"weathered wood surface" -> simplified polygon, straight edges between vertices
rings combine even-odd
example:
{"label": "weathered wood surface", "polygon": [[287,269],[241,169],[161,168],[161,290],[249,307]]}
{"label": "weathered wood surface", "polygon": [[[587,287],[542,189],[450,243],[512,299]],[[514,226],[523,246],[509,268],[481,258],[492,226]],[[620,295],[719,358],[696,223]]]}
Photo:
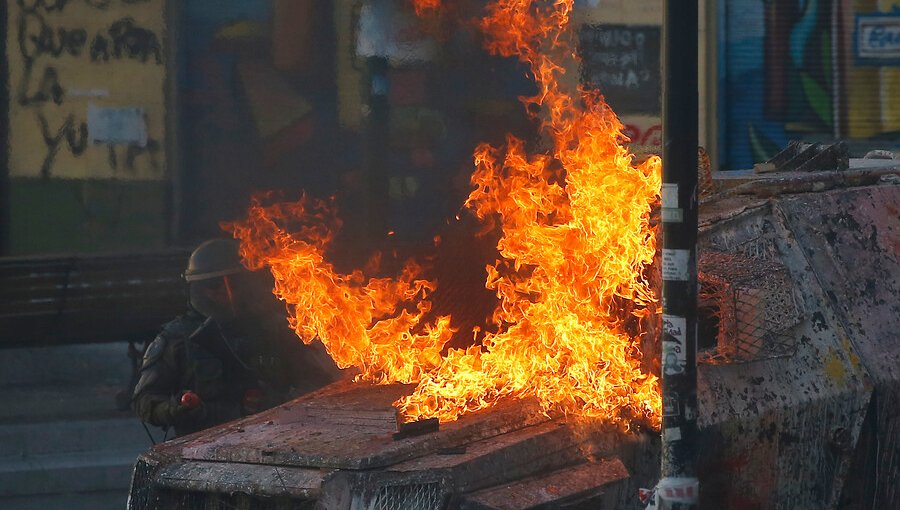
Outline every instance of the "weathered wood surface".
{"label": "weathered wood surface", "polygon": [[531,510],[557,508],[563,503],[600,496],[606,487],[629,476],[628,470],[618,458],[610,458],[588,463],[525,479],[518,482],[488,489],[467,495],[460,506],[461,510]]}
{"label": "weathered wood surface", "polygon": [[213,492],[250,494],[260,497],[278,497],[287,496],[293,498],[314,500],[318,498],[323,480],[334,471],[326,470],[246,464],[228,464],[208,462],[185,462],[164,466],[158,471],[155,478],[155,486],[162,488],[185,491]]}
{"label": "weathered wood surface", "polygon": [[554,420],[468,444],[461,452],[434,451],[427,455],[391,466],[389,471],[401,473],[430,473],[453,480],[455,489],[461,492],[469,492],[578,463],[591,456],[603,456],[617,453],[621,445],[634,438],[603,425],[599,420],[581,420],[569,422]]}
{"label": "weathered wood surface", "polygon": [[450,448],[502,434],[548,420],[539,410],[536,402],[525,400],[508,401],[485,412],[473,413],[449,424],[442,424],[437,432],[396,440],[392,437],[397,428],[395,411],[391,404],[401,396],[411,391],[411,387],[398,385],[376,386],[364,384],[340,383],[324,391],[301,398],[263,413],[191,436],[165,447],[170,450],[176,447],[183,459],[267,464],[271,465],[355,469],[363,469],[386,466],[417,457],[442,448]]}

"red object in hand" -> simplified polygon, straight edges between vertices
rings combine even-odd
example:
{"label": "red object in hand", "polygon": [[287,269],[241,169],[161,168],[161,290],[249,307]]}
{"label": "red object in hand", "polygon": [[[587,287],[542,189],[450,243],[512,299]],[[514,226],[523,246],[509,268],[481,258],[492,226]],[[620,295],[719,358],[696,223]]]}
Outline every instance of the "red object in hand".
{"label": "red object in hand", "polygon": [[202,401],[199,396],[195,393],[191,391],[186,391],[182,396],[180,400],[180,405],[188,409],[196,409],[202,405]]}

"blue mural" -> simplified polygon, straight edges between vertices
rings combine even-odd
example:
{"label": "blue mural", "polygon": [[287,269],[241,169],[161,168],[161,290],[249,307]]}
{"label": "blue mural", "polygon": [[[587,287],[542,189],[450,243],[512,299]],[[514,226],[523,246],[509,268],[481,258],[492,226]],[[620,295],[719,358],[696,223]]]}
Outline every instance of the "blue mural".
{"label": "blue mural", "polygon": [[754,163],[766,160],[792,139],[820,139],[832,137],[836,130],[834,109],[834,76],[831,33],[832,3],[825,0],[792,0],[778,1],[746,0],[720,0],[721,31],[720,45],[724,50],[724,135],[723,168],[733,169],[750,168]]}

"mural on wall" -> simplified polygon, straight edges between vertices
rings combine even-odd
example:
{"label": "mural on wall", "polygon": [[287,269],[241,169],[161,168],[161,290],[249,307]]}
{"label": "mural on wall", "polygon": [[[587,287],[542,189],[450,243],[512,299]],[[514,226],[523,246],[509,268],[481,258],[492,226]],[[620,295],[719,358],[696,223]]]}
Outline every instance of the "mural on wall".
{"label": "mural on wall", "polygon": [[164,179],[165,161],[163,150],[165,106],[164,0],[11,0],[8,2],[7,53],[9,72],[10,102],[9,108],[10,136],[10,177],[77,178]]}
{"label": "mural on wall", "polygon": [[866,9],[878,10],[874,2],[843,0],[800,0],[778,1],[746,0],[722,0],[720,12],[723,17],[724,59],[723,65],[724,79],[725,121],[722,127],[726,143],[724,168],[750,168],[754,163],[767,160],[793,139],[818,141],[836,138],[866,139],[890,134],[893,128],[881,122],[891,98],[881,97],[883,73],[854,58],[854,16]]}

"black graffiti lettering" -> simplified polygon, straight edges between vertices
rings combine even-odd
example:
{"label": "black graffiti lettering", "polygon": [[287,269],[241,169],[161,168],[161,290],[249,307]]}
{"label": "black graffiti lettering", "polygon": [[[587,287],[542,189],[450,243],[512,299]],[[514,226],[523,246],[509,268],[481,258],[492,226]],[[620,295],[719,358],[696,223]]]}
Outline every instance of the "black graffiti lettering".
{"label": "black graffiti lettering", "polygon": [[[72,0],[17,0],[17,3],[22,10],[28,12],[35,12],[39,11],[50,12],[56,11],[61,13]],[[108,8],[113,0],[84,0],[87,5],[93,8],[104,10]],[[126,4],[133,4],[143,0],[121,0]]]}
{"label": "black graffiti lettering", "polygon": [[[44,65],[40,71],[37,65],[41,58],[79,57],[86,53],[92,62],[107,62],[111,59],[131,59],[146,63],[151,60],[157,64],[163,64],[163,50],[159,39],[153,31],[141,27],[130,17],[121,18],[105,29],[90,36],[85,29],[54,26],[47,22],[44,13],[52,20],[71,18],[57,14],[52,17],[48,14],[63,12],[72,0],[15,0],[20,9],[18,14],[16,40],[22,61],[22,76],[17,85],[16,99],[22,106],[33,107],[46,150],[38,173],[44,178],[51,176],[57,157],[61,150],[68,150],[75,158],[84,154],[90,144],[87,123],[76,119],[74,115],[68,114],[59,126],[51,126],[45,113],[49,111],[40,106],[52,102],[58,105],[63,103],[66,95],[56,66]],[[121,159],[113,144],[108,145],[107,161],[114,173],[122,166],[129,171],[135,172],[137,163],[144,157],[152,170],[160,171],[161,143],[152,139],[143,147],[128,145]],[[114,0],[83,0],[85,5],[98,9],[107,9]],[[118,0],[124,5],[144,3],[151,0]]]}
{"label": "black graffiti lettering", "polygon": [[118,58],[126,57],[146,62],[152,54],[157,64],[162,64],[162,51],[157,35],[150,30],[139,27],[132,18],[124,18],[113,23],[109,30],[113,43],[113,54]]}
{"label": "black graffiti lettering", "polygon": [[33,65],[27,65],[18,93],[18,101],[22,106],[27,106],[44,103],[51,100],[56,104],[62,104],[65,93],[60,83],[58,73],[56,69],[52,67],[46,67],[40,81],[36,91],[30,96],[29,92],[33,69]]}
{"label": "black graffiti lettering", "polygon": [[90,51],[90,55],[91,61],[109,61],[110,56],[109,41],[106,37],[99,34],[96,35],[91,44]]}
{"label": "black graffiti lettering", "polygon": [[69,115],[55,133],[51,133],[48,121],[42,113],[38,113],[37,117],[40,125],[42,135],[47,149],[47,153],[40,168],[40,175],[46,178],[51,176],[51,172],[56,156],[60,149],[64,138],[71,153],[77,157],[84,153],[88,145],[88,130],[85,122],[81,122],[76,126],[74,115]]}
{"label": "black graffiti lettering", "polygon": [[26,12],[36,12],[40,10],[47,12],[58,11],[63,11],[70,0],[17,0],[17,3],[22,10]]}
{"label": "black graffiti lettering", "polygon": [[[31,13],[21,13],[18,19],[17,30],[17,38],[19,50],[23,58],[26,62],[33,61],[39,54],[39,49],[34,45],[28,44],[36,38],[33,36],[29,37],[29,34],[40,33],[45,25],[43,18],[39,15]],[[29,30],[29,22],[38,25],[37,30]]]}
{"label": "black graffiti lettering", "polygon": [[[88,5],[95,8],[102,10],[106,10],[110,5],[112,0],[85,0]],[[127,3],[129,2],[124,2]]]}
{"label": "black graffiti lettering", "polygon": [[[80,56],[88,42],[88,33],[82,28],[70,29],[50,26],[42,15],[35,11],[22,11],[18,17],[17,36],[19,51],[26,64],[42,56],[60,57],[64,54],[76,57]],[[90,45],[90,59],[95,62],[108,61],[111,55],[118,59],[127,58],[138,60],[145,63],[152,57],[157,64],[162,64],[162,48],[158,37],[153,31],[140,27],[130,16],[114,22],[106,33],[95,34]]]}
{"label": "black graffiti lettering", "polygon": [[134,172],[136,167],[135,163],[138,157],[145,155],[149,158],[150,167],[154,170],[158,171],[160,167],[158,159],[158,154],[161,148],[159,142],[153,139],[148,139],[146,145],[142,147],[135,145],[129,145],[126,152],[125,165],[127,170]]}
{"label": "black graffiti lettering", "polygon": [[68,29],[61,27],[55,29],[48,24],[40,14],[32,12],[23,12],[18,18],[18,39],[20,54],[27,60],[33,60],[43,55],[58,57],[65,52],[72,56],[79,56],[87,41],[87,32],[83,29]]}
{"label": "black graffiti lettering", "polygon": [[108,152],[107,159],[110,167],[113,171],[114,175],[117,172],[115,172],[118,168],[118,159],[114,144],[107,144]]}

